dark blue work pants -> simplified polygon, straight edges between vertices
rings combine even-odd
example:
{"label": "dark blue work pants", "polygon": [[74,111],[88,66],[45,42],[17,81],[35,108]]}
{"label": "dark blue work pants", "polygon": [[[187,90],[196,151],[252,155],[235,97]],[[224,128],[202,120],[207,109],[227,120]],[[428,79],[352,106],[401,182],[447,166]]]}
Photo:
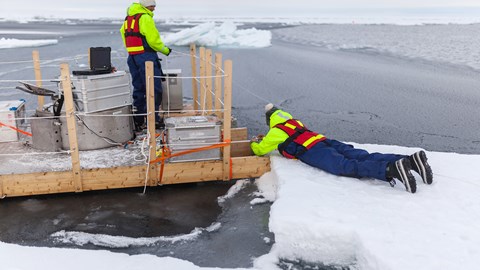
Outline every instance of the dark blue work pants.
{"label": "dark blue work pants", "polygon": [[[146,101],[146,85],[145,66],[145,62],[152,61],[154,69],[154,76],[163,76],[160,61],[156,52],[145,52],[141,54],[131,55],[128,56],[127,63],[132,77],[133,93],[133,105],[136,109],[136,114],[145,114],[147,110]],[[154,78],[155,100],[155,111],[158,111],[162,102],[162,91],[161,78]],[[134,120],[138,125],[142,125],[144,122],[145,116],[135,116]],[[156,122],[160,121],[158,112],[155,116]]]}
{"label": "dark blue work pants", "polygon": [[[357,149],[350,145],[335,140],[327,139],[325,141],[318,143],[304,153],[296,157],[305,163],[323,170],[335,175],[345,176],[358,178],[367,177],[387,181],[385,174],[388,162],[393,162],[408,156],[393,154],[370,153],[362,149]],[[300,147],[294,143],[290,143],[286,150],[293,154],[296,150],[292,148]]]}

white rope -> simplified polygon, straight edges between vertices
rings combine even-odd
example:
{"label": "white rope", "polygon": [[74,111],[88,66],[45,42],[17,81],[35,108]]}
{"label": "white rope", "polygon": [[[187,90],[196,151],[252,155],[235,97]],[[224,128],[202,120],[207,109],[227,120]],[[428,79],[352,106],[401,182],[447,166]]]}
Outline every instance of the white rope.
{"label": "white rope", "polygon": [[254,93],[245,87],[240,84],[235,84],[237,85],[241,88],[255,97],[259,99],[268,103],[272,103],[270,101],[265,98],[262,97]]}
{"label": "white rope", "polygon": [[0,62],[0,64],[10,64],[25,63],[31,63],[34,61],[30,60],[22,60],[24,61],[20,61],[4,62]]}
{"label": "white rope", "polygon": [[[168,146],[166,147],[175,146],[206,146],[213,145],[219,143],[223,143],[221,142],[203,142],[205,143],[200,142],[196,142],[194,143],[177,143],[161,144],[158,146]],[[250,142],[250,140],[242,140],[240,141],[234,141],[230,143],[237,143]]]}
{"label": "white rope", "polygon": [[227,75],[222,75],[216,76],[218,75],[215,75],[211,76],[198,76],[194,77],[184,76],[154,76],[154,78],[171,78],[188,79],[192,79],[209,78],[220,78],[227,77]]}
{"label": "white rope", "polygon": [[56,78],[54,79],[50,79],[34,80],[35,79],[29,80],[20,79],[14,80],[0,80],[0,83],[5,82],[11,83],[12,82],[18,83],[25,82],[40,82],[38,81],[45,82],[49,82],[56,81],[60,82],[61,81],[65,81],[65,79],[60,79]]}
{"label": "white rope", "polygon": [[26,156],[43,155],[49,155],[66,154],[70,154],[71,152],[70,150],[66,151],[62,150],[63,151],[55,152],[33,152],[27,153],[9,154],[0,154],[0,156]]}
{"label": "white rope", "polygon": [[60,116],[53,116],[35,117],[36,116],[28,117],[11,118],[7,119],[10,121],[25,120],[30,120],[47,119],[53,119],[62,118],[66,118],[65,114]]}
{"label": "white rope", "polygon": [[76,60],[84,58],[88,56],[87,54],[83,54],[68,58],[45,59],[43,59],[39,61],[29,60],[14,61],[8,62],[0,62],[0,64],[8,64],[27,63],[37,62],[42,63],[47,63],[55,62]]}
{"label": "white rope", "polygon": [[[189,110],[173,111],[174,112],[182,113],[191,112],[223,112],[226,110],[222,109],[213,109],[211,110]],[[163,113],[167,113],[168,111],[160,110],[161,111],[156,111],[154,112]]]}

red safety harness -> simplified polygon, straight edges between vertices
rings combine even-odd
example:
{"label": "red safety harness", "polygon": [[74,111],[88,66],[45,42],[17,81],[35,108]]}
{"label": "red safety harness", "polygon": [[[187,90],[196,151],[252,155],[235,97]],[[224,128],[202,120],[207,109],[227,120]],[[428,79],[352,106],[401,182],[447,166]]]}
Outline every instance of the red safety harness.
{"label": "red safety harness", "polygon": [[[280,129],[288,134],[289,138],[279,145],[278,148],[279,152],[285,157],[288,158],[293,159],[302,154],[308,150],[316,144],[326,139],[326,137],[321,134],[316,133],[309,130],[298,120],[290,119],[285,122],[273,126]],[[286,152],[285,150],[291,142],[297,143],[299,145],[304,146],[301,150],[294,154],[293,155]]]}
{"label": "red safety harness", "polygon": [[125,41],[127,52],[131,55],[140,54],[146,52],[143,44],[143,40],[144,36],[140,32],[139,26],[139,22],[140,18],[144,13],[139,13],[132,16],[128,16],[125,18],[124,29],[125,37]]}

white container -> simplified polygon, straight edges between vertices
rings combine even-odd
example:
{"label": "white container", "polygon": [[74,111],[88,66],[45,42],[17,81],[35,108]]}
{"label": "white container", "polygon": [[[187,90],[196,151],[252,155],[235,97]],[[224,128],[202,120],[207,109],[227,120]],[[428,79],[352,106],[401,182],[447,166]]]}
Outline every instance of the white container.
{"label": "white container", "polygon": [[[20,137],[20,133],[12,128],[20,129],[25,123],[24,117],[25,117],[25,100],[13,100],[11,101],[0,101],[0,121],[3,125],[0,126],[0,142],[9,142],[18,141]],[[4,125],[8,125],[9,127],[5,126]]]}
{"label": "white container", "polygon": [[[217,118],[213,116],[189,116],[185,117],[172,117],[164,119],[167,131],[167,142],[169,145],[172,154],[184,151],[216,144],[220,142],[220,135],[221,125]],[[169,159],[170,162],[198,161],[201,160],[217,160],[221,158],[221,153],[220,148],[212,149],[179,156]]]}
{"label": "white container", "polygon": [[181,73],[181,69],[170,69],[168,70],[163,70],[163,72],[167,78],[165,78],[165,81],[162,81],[162,110],[167,111],[178,111],[183,110],[183,93],[182,84]]}
{"label": "white container", "polygon": [[[74,102],[77,111],[88,113],[97,112],[122,107],[132,105],[132,97],[130,83],[130,76],[124,71],[118,71],[113,73],[98,75],[86,75],[72,76],[72,90]],[[60,90],[63,91],[63,87],[60,82]]]}

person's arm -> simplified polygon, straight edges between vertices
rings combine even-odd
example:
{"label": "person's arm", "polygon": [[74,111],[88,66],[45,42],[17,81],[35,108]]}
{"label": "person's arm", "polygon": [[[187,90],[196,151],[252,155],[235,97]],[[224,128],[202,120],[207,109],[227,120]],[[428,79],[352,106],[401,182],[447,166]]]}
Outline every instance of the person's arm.
{"label": "person's arm", "polygon": [[123,41],[124,46],[126,47],[125,36],[125,26],[126,22],[125,21],[122,25],[122,27],[120,29],[121,36]]}
{"label": "person's arm", "polygon": [[170,53],[170,49],[165,45],[161,39],[159,32],[156,27],[154,21],[152,17],[147,15],[143,15],[140,19],[140,33],[145,37],[148,44],[152,49],[165,55],[169,55]]}
{"label": "person's arm", "polygon": [[267,154],[272,151],[276,150],[279,144],[285,141],[288,137],[286,133],[281,130],[277,128],[273,128],[269,130],[269,132],[263,138],[260,142],[252,142],[251,144],[251,148],[255,155],[260,156]]}

